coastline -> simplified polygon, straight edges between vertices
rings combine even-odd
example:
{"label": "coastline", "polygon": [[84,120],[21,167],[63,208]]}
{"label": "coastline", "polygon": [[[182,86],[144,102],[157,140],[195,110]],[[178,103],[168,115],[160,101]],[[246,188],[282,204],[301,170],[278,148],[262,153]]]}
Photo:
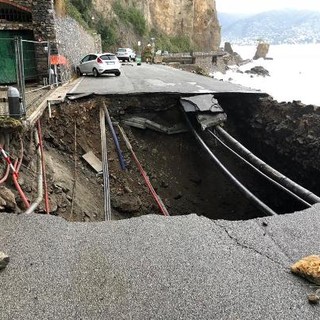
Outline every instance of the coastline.
{"label": "coastline", "polygon": [[[320,97],[318,94],[317,78],[320,73],[320,66],[319,62],[320,52],[320,44],[290,45],[271,45],[268,56],[273,60],[262,60],[264,59],[252,60],[251,62],[241,66],[230,66],[230,69],[224,74],[217,72],[213,74],[213,77],[220,80],[227,81],[255,89],[259,89],[267,93],[279,102],[285,102],[300,101],[304,104],[311,104],[316,106],[320,106]],[[256,46],[242,46],[234,45],[233,50],[238,53],[244,59],[252,59],[256,50]],[[256,66],[261,66],[270,72],[270,77],[265,77],[244,73],[248,70]]]}

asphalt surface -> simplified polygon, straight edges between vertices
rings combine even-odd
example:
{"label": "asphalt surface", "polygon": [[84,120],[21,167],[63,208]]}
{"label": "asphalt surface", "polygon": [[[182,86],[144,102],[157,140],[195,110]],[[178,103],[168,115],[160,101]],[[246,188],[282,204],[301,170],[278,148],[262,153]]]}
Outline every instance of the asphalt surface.
{"label": "asphalt surface", "polygon": [[70,93],[75,94],[92,93],[105,95],[110,94],[130,94],[153,93],[170,93],[193,94],[215,93],[219,92],[224,93],[234,92],[239,93],[262,93],[261,91],[248,88],[228,82],[219,81],[219,80],[204,76],[195,74],[177,69],[172,67],[161,65],[152,65],[143,63],[140,67],[134,63],[123,65],[121,70],[122,74],[118,77],[111,75],[103,75],[97,78],[90,76],[84,76],[79,84]]}
{"label": "asphalt surface", "polygon": [[138,319],[279,319],[320,319],[320,305],[309,305],[306,295],[312,291],[308,282],[290,273],[289,268],[292,263],[305,256],[319,253],[320,204],[310,209],[297,213],[245,221],[230,222],[221,220],[215,221],[193,215],[177,217],[167,217],[151,215],[127,220],[96,223],[69,223],[57,217],[42,215],[22,215],[0,214],[0,250],[10,255],[10,262],[5,270],[0,273],[0,320],[23,319]]}
{"label": "asphalt surface", "polygon": [[[307,300],[307,294],[313,291],[308,282],[291,274],[290,265],[304,256],[319,254],[320,204],[302,212],[247,221],[230,222],[222,220],[214,221],[194,215],[177,217],[147,216],[127,220],[96,223],[69,223],[58,217],[42,215],[24,215],[0,214],[0,250],[10,255],[10,264],[0,273],[0,320],[59,319],[95,320],[104,319],[166,319],[216,319],[220,320],[267,319],[320,319],[320,305],[310,305]],[[236,92],[245,93],[256,92],[242,87],[162,66],[143,65],[139,66],[124,66],[121,77],[106,76],[99,78],[83,77],[71,91],[75,93],[122,94],[156,92],[168,92],[193,93]]]}

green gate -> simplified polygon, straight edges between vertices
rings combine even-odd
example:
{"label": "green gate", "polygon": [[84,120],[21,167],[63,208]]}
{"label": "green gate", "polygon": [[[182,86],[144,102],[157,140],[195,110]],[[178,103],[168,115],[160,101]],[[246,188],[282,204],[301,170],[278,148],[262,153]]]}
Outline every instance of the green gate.
{"label": "green gate", "polygon": [[[0,33],[0,84],[8,84],[17,82],[16,75],[16,63],[15,46],[14,37],[20,37],[24,40],[34,40],[33,33],[34,32],[25,30],[15,31],[2,30]],[[25,79],[35,79],[37,75],[36,65],[34,44],[31,42],[23,42],[23,54]]]}

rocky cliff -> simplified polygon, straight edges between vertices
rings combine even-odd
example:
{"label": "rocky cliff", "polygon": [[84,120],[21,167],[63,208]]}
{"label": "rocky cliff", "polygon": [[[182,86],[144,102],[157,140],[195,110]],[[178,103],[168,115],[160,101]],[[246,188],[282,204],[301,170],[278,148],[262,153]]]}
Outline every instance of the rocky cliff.
{"label": "rocky cliff", "polygon": [[221,38],[220,35],[220,28],[217,16],[215,0],[93,0],[95,7],[98,11],[103,13],[104,16],[109,18],[115,15],[112,9],[112,4],[117,1],[126,6],[134,6],[143,12],[145,19],[150,30],[156,30],[171,36],[189,36],[197,50],[208,51],[215,50],[219,47]]}

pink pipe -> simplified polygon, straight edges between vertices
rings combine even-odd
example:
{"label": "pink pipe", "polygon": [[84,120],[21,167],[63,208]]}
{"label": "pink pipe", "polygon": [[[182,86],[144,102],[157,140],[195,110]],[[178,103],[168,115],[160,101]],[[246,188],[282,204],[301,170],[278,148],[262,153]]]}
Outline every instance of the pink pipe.
{"label": "pink pipe", "polygon": [[[4,150],[2,146],[0,146],[1,153],[2,153],[8,165],[9,166],[7,167],[12,169],[12,173],[13,181],[18,192],[23,202],[27,209],[30,205],[29,202],[23,191],[20,186],[18,182],[18,173],[17,168],[19,164],[17,159],[14,165],[12,163],[9,156],[7,154]],[[21,166],[21,163],[20,164]]]}
{"label": "pink pipe", "polygon": [[[18,176],[17,172],[13,172],[13,175],[12,175],[15,186],[26,208],[29,208],[30,206],[30,204],[28,200],[20,186],[18,180]],[[14,167],[16,167],[18,164],[18,160],[16,160],[15,163]]]}

